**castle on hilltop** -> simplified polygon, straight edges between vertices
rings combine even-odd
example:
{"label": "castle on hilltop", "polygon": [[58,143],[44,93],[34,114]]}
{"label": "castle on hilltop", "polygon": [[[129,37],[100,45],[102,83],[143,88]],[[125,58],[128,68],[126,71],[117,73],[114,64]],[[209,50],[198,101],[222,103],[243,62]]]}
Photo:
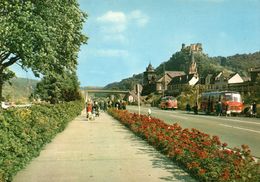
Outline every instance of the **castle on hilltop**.
{"label": "castle on hilltop", "polygon": [[202,53],[203,49],[202,48],[202,44],[201,43],[191,44],[189,46],[185,46],[184,42],[182,45],[181,51],[185,52],[189,52],[190,54],[193,53]]}
{"label": "castle on hilltop", "polygon": [[167,94],[175,96],[179,95],[181,92],[193,87],[198,89],[198,93],[202,93],[204,91],[229,90],[239,91],[244,92],[248,92],[249,85],[258,81],[260,77],[260,69],[258,68],[250,70],[251,76],[251,82],[244,82],[243,78],[237,73],[231,73],[224,71],[218,72],[214,74],[209,74],[203,77],[199,73],[196,57],[197,54],[203,54],[202,43],[197,43],[186,46],[183,43],[180,51],[186,54],[187,61],[183,60],[183,65],[181,70],[171,71],[166,69],[164,63],[163,68],[163,73],[159,74],[153,67],[150,62],[146,69],[146,70],[143,74],[143,85],[142,95],[147,95],[151,93]]}

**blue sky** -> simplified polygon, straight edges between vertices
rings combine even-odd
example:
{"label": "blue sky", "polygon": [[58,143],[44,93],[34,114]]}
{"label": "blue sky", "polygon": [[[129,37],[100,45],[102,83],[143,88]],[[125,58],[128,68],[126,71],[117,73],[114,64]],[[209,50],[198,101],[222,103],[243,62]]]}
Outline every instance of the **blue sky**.
{"label": "blue sky", "polygon": [[88,14],[88,18],[84,26],[84,33],[89,37],[88,44],[81,47],[78,62],[78,74],[81,86],[104,86],[112,82],[118,81],[144,71],[150,61],[155,68],[161,63],[168,60],[176,52],[180,50],[181,44],[202,43],[204,52],[211,56],[228,56],[240,53],[252,53],[260,50],[260,0],[79,0],[80,8]]}

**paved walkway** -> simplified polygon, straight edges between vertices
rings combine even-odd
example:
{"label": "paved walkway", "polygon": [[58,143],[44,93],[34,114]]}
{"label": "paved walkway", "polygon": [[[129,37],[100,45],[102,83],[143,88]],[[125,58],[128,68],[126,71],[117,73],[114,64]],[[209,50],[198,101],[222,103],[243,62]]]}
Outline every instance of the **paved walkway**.
{"label": "paved walkway", "polygon": [[102,182],[142,182],[147,181],[151,182],[168,181],[194,181],[188,174],[175,165],[165,157],[159,153],[145,142],[137,137],[110,116],[104,113],[94,121],[86,121],[84,112],[74,120],[73,120],[64,131],[56,136],[51,143],[47,145],[41,153],[39,157],[35,158],[26,168],[18,173],[14,178],[14,182]]}

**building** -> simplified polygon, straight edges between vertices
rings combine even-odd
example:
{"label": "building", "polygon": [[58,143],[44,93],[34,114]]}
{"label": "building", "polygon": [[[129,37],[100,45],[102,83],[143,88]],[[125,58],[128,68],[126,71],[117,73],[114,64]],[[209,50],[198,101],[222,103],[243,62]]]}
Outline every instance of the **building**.
{"label": "building", "polygon": [[221,71],[223,72],[218,73],[214,80],[214,85],[213,89],[216,90],[227,90],[228,86],[228,85],[233,84],[242,83],[244,82],[241,76],[237,73],[229,73],[225,72]]}
{"label": "building", "polygon": [[156,81],[156,89],[157,93],[163,93],[163,92],[168,90],[168,85],[173,78],[179,76],[185,75],[185,72],[181,71],[165,71],[164,75]]}
{"label": "building", "polygon": [[151,64],[150,62],[149,64],[146,69],[146,70],[143,74],[143,85],[145,85],[152,84],[156,82],[156,73],[152,65]]}
{"label": "building", "polygon": [[[185,49],[190,49],[187,51],[190,51],[190,64],[188,70],[186,70],[186,75],[183,71],[184,74],[174,77],[168,85],[168,93],[172,94],[173,95],[177,95],[188,88],[195,86],[199,81],[199,78],[197,66],[194,56],[194,52],[198,51],[202,51],[202,49],[201,44],[191,44],[191,46],[185,47],[185,45],[184,44],[182,50]],[[197,46],[194,46],[195,45]]]}
{"label": "building", "polygon": [[191,54],[192,53],[202,53],[203,52],[202,45],[201,43],[191,44],[189,45],[191,46],[186,46],[183,42],[181,51],[187,52]]}
{"label": "building", "polygon": [[146,69],[146,70],[143,74],[143,89],[141,94],[143,95],[147,95],[151,93],[156,91],[156,80],[157,76],[155,71],[150,62],[149,64]]}
{"label": "building", "polygon": [[198,83],[199,79],[198,74],[188,74],[186,75],[185,75],[174,77],[168,85],[168,92],[174,95],[178,95],[179,94],[183,91],[194,86]]}
{"label": "building", "polygon": [[257,68],[252,68],[249,70],[251,78],[251,82],[259,82],[260,80],[260,67],[255,67]]}

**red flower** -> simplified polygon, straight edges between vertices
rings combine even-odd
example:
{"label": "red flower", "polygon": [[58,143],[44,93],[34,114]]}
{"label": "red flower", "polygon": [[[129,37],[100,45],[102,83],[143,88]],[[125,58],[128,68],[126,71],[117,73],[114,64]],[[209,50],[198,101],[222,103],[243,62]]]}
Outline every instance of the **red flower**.
{"label": "red flower", "polygon": [[206,172],[206,170],[204,169],[200,169],[198,172],[199,175],[204,175]]}
{"label": "red flower", "polygon": [[222,146],[223,148],[227,147],[227,143],[223,143]]}
{"label": "red flower", "polygon": [[224,181],[229,180],[230,176],[230,172],[228,168],[225,168],[221,176],[221,177]]}

